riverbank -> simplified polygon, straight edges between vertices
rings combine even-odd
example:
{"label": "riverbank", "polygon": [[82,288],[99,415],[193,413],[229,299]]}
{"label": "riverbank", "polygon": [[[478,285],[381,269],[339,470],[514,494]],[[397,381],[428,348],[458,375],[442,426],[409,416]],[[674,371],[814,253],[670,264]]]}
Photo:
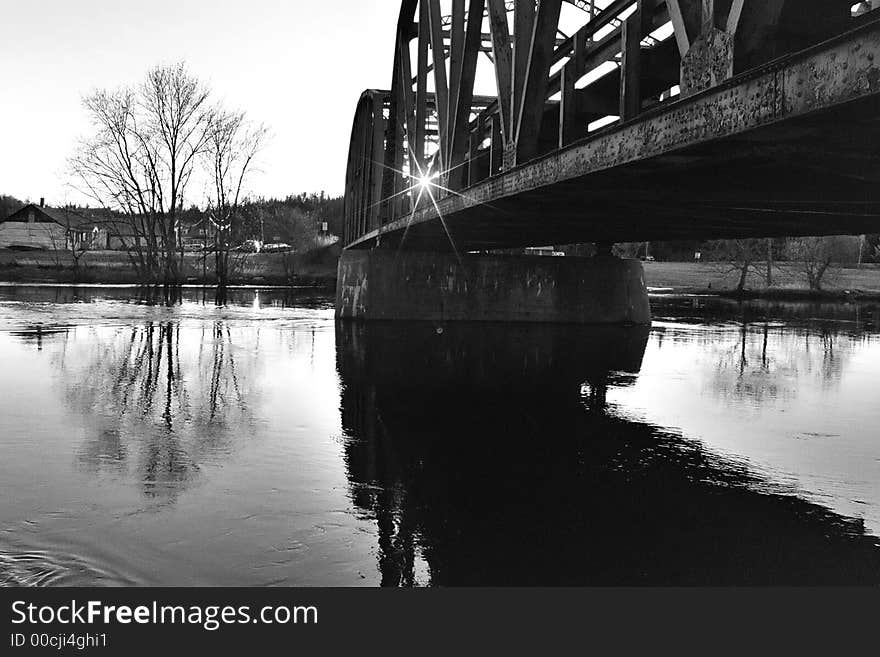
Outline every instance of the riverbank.
{"label": "riverbank", "polygon": [[668,262],[644,262],[647,286],[655,291],[684,294],[710,294],[727,297],[808,300],[880,299],[880,265],[874,264],[833,269],[827,274],[821,291],[810,290],[805,275],[792,266],[773,268],[773,286],[767,287],[763,277],[751,272],[747,280],[746,289],[741,293],[737,291],[739,272],[727,271],[722,263]]}
{"label": "riverbank", "polygon": [[[880,265],[875,264],[833,269],[826,277],[823,291],[810,291],[805,276],[794,267],[786,266],[774,269],[774,285],[768,288],[763,278],[755,273],[748,276],[746,290],[742,293],[737,292],[738,272],[728,271],[719,263],[673,262],[644,262],[646,281],[651,291],[681,294],[709,294],[726,297],[810,300],[880,299]],[[70,254],[41,251],[24,252],[0,249],[0,281],[24,283],[73,283],[137,284],[137,279],[125,253],[114,251],[86,253],[77,274]],[[331,246],[300,255],[280,254],[235,254],[231,283],[237,285],[310,286],[331,289],[335,288],[339,245]],[[210,260],[199,253],[186,253],[184,263],[186,284],[214,284]]]}
{"label": "riverbank", "polygon": [[[82,258],[77,269],[70,252],[32,251],[16,251],[0,248],[0,281],[22,283],[78,283],[137,284],[139,281],[126,253],[117,251],[99,251],[86,253]],[[311,286],[331,289],[335,286],[337,262],[340,250],[338,244],[299,255],[284,253],[237,253],[232,256],[230,285]],[[183,266],[184,282],[190,284],[214,284],[211,254],[185,253]]]}

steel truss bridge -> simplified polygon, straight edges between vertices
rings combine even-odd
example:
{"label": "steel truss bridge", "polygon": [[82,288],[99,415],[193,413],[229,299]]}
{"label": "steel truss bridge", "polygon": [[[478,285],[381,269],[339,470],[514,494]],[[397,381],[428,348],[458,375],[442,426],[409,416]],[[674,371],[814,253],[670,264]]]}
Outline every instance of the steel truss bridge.
{"label": "steel truss bridge", "polygon": [[357,105],[347,165],[344,244],[349,248],[387,247],[436,251],[474,251],[542,244],[861,233],[880,229],[880,0],[529,0],[403,0],[396,32],[391,89],[365,91]]}

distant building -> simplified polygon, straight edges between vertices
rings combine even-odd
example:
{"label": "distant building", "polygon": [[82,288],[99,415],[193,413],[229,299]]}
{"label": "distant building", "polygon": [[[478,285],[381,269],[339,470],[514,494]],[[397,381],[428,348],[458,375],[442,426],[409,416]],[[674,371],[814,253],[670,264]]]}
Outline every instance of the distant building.
{"label": "distant building", "polygon": [[190,217],[178,220],[178,239],[183,245],[186,250],[205,250],[214,245],[216,240],[217,230],[216,225],[207,214],[197,218]]}
{"label": "distant building", "polygon": [[523,251],[524,255],[539,256],[565,256],[564,252],[558,250],[553,246],[542,246],[540,247],[526,247]]}
{"label": "distant building", "polygon": [[52,250],[64,250],[85,248],[102,249],[107,248],[108,239],[106,230],[97,222],[73,211],[46,207],[41,198],[40,205],[28,204],[5,219],[0,221],[0,248]]}

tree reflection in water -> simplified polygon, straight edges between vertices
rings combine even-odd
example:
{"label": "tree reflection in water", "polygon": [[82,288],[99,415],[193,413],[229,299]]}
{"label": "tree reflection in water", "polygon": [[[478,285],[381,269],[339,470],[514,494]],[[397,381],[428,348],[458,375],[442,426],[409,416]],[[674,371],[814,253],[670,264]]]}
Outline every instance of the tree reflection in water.
{"label": "tree reflection in water", "polygon": [[378,565],[384,585],[747,584],[880,583],[880,547],[861,522],[843,517],[760,480],[743,465],[706,452],[699,444],[645,423],[624,418],[605,405],[608,390],[634,383],[645,349],[648,331],[554,326],[450,326],[337,324],[337,363],[343,388],[341,416],[347,437],[345,456],[354,504],[377,523],[379,538]]}
{"label": "tree reflection in water", "polygon": [[[68,405],[79,415],[89,419],[93,426],[86,434],[80,454],[81,465],[96,472],[107,471],[130,474],[133,467],[145,495],[160,502],[172,502],[198,471],[202,460],[230,451],[240,435],[249,435],[255,421],[247,400],[252,391],[247,386],[256,376],[259,362],[253,355],[244,362],[244,376],[230,328],[222,321],[186,328],[176,321],[152,322],[124,329],[108,327],[78,327],[69,332],[56,360]],[[77,340],[79,331],[88,332],[87,339]]]}
{"label": "tree reflection in water", "polygon": [[[661,321],[657,327],[653,346],[662,352],[665,342],[672,341],[680,348],[684,343],[692,356],[715,364],[707,387],[717,399],[727,404],[746,400],[757,406],[775,401],[792,401],[806,387],[804,382],[814,379],[822,390],[831,390],[839,386],[850,358],[871,339],[864,318],[874,316],[869,308],[854,307],[849,317],[839,317],[822,306],[807,304],[740,305],[735,312],[722,303],[725,314],[717,317],[726,326],[721,330],[702,319],[699,331],[688,325],[682,325],[681,317],[672,317],[674,324],[670,326]],[[719,313],[719,300],[713,299],[713,306],[707,309],[700,300],[694,300],[699,311],[711,317],[711,311]],[[739,326],[737,331],[728,330],[732,319]]]}

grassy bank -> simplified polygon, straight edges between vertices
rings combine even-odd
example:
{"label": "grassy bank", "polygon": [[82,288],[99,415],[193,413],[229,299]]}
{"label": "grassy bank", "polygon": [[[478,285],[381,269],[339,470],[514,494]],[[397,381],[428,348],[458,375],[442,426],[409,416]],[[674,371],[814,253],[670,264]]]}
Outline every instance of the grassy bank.
{"label": "grassy bank", "polygon": [[[23,282],[138,283],[137,279],[125,253],[110,251],[88,253],[84,256],[79,272],[75,273],[70,253],[8,251],[0,249],[0,281]],[[231,283],[236,284],[269,285],[304,285],[331,288],[335,285],[339,245],[334,245],[302,255],[292,256],[284,254],[236,254]],[[805,275],[790,266],[774,270],[774,285],[768,289],[761,275],[753,274],[748,277],[746,296],[795,299],[836,298],[880,298],[880,265],[866,265],[859,267],[833,269],[827,276],[823,293],[809,291]],[[739,273],[726,271],[724,266],[715,263],[675,262],[645,262],[647,286],[682,293],[735,295]],[[210,256],[206,259],[199,253],[188,253],[185,257],[185,282],[213,284]]]}
{"label": "grassy bank", "polygon": [[[756,274],[750,274],[747,280],[745,296],[777,298],[880,298],[880,265],[864,265],[859,267],[833,269],[826,276],[822,292],[810,291],[805,275],[794,267],[788,266],[773,270],[774,285],[768,288],[763,278]],[[646,281],[649,287],[667,289],[683,293],[704,293],[726,295],[735,295],[739,277],[739,272],[726,272],[724,266],[716,263],[645,262]]]}
{"label": "grassy bank", "polygon": [[[99,251],[86,253],[81,260],[79,268],[75,268],[72,256],[66,252],[30,251],[25,252],[0,249],[0,281],[15,282],[27,282],[133,284],[139,281],[126,253],[115,251]],[[299,255],[277,253],[235,254],[231,268],[231,284],[278,285],[308,285],[332,288],[335,284],[339,246],[332,246]],[[198,253],[186,253],[184,257],[184,282],[198,284],[214,284],[211,255],[206,257]]]}

